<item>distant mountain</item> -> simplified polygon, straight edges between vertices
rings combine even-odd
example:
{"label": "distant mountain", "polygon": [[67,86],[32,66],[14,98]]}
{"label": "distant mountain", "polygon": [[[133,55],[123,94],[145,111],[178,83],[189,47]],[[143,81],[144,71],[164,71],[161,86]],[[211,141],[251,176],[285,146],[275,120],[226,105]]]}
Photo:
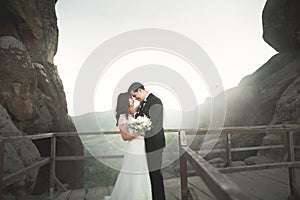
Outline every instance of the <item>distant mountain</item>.
{"label": "distant mountain", "polygon": [[[105,112],[94,112],[88,113],[81,115],[72,117],[72,121],[73,121],[76,127],[77,131],[87,132],[88,131],[92,132],[99,131],[109,131],[118,130],[116,126],[116,120],[113,112],[111,111],[107,111]],[[195,117],[193,117],[194,115],[194,111],[187,111],[182,113],[181,111],[175,110],[165,110],[164,113],[164,127],[165,129],[188,128],[193,127]]]}
{"label": "distant mountain", "polygon": [[101,131],[110,131],[117,130],[115,117],[111,111],[108,111],[104,112],[94,112],[88,113],[81,115],[72,117],[72,121],[73,121],[76,127],[77,131],[80,131],[84,132],[88,131],[92,132]]}

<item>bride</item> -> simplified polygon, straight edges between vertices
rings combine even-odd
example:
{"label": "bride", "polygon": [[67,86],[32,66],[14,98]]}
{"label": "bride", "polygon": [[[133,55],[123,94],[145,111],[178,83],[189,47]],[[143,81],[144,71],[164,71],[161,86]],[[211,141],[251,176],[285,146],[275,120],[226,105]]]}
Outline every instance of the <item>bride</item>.
{"label": "bride", "polygon": [[152,200],[150,177],[149,176],[147,161],[146,157],[145,148],[144,138],[141,136],[128,133],[127,127],[127,123],[130,118],[132,118],[128,111],[130,106],[134,107],[134,101],[129,93],[121,93],[118,97],[116,111],[117,126],[119,127],[122,139],[125,141],[128,141],[125,151],[121,170],[119,174],[110,197],[106,196],[104,200],[131,200],[135,199],[144,200]]}

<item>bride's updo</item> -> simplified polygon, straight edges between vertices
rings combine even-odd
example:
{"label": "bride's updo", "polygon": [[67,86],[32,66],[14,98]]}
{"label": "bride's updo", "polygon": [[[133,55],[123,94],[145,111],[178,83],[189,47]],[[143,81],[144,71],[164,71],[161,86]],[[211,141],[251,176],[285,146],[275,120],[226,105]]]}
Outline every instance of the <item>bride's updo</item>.
{"label": "bride's updo", "polygon": [[118,125],[118,120],[121,114],[126,114],[126,117],[128,117],[129,111],[129,106],[130,106],[129,102],[129,98],[131,98],[131,97],[130,93],[126,92],[127,93],[120,93],[117,100],[116,113],[116,118],[117,122],[116,125]]}

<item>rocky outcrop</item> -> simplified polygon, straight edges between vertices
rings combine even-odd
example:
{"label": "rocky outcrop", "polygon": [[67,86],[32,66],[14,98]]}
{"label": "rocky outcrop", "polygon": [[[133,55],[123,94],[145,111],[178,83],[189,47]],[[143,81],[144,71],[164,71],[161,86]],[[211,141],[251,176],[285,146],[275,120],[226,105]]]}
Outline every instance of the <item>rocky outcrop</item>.
{"label": "rocky outcrop", "polygon": [[58,36],[58,32],[57,21],[55,10],[55,1],[27,0],[1,0],[0,3],[1,6],[0,11],[0,24],[1,28],[0,31],[0,35],[3,36],[9,35],[14,37],[22,42],[28,51],[31,58],[36,62],[44,64],[49,63],[53,64],[53,59],[57,49]]}
{"label": "rocky outcrop", "polygon": [[300,2],[297,0],[268,0],[264,8],[263,13],[263,37],[266,42],[275,49],[279,52],[291,51],[296,50],[300,50]]}
{"label": "rocky outcrop", "polygon": [[[299,101],[299,80],[300,70],[299,66],[300,62],[300,52],[288,52],[286,53],[279,53],[271,58],[271,59],[254,73],[242,79],[238,87],[230,89],[226,91],[226,113],[225,126],[238,126],[261,125],[285,123],[299,123],[299,104],[296,103]],[[200,116],[205,120],[200,120],[202,128],[208,125],[209,121],[205,116],[209,116],[203,111]],[[206,107],[211,103],[207,102],[199,106]],[[206,109],[198,109],[202,110]]]}
{"label": "rocky outcrop", "polygon": [[[57,68],[53,63],[53,59],[57,49],[58,34],[57,21],[55,10],[55,1],[17,0],[0,0],[0,105],[6,109],[11,121],[19,131],[25,134],[32,134],[50,132],[56,132],[75,131],[75,128],[68,114],[66,99],[62,82],[58,74]],[[61,182],[68,184],[71,187],[82,187],[83,181],[83,167],[81,162],[67,162],[65,163],[58,163],[57,170],[57,175]],[[83,148],[79,137],[69,137],[67,138],[59,138],[57,148],[58,155],[83,155]],[[40,170],[37,180],[37,184],[35,184],[35,176],[30,179],[31,186],[27,187],[29,191],[35,185],[35,192],[40,193],[49,190],[48,184],[49,182],[48,177],[49,170],[47,165]],[[36,140],[34,143],[41,156],[49,156],[50,140]],[[16,168],[22,168],[27,156],[30,157],[30,153],[25,153],[21,155],[22,159],[16,163]],[[15,153],[11,147],[6,153],[6,159]],[[14,194],[18,192],[17,190],[12,190],[6,189]],[[0,136],[5,133],[0,131]]]}
{"label": "rocky outcrop", "polygon": [[[4,176],[9,175],[18,171],[33,164],[39,160],[40,156],[39,152],[35,146],[30,140],[26,139],[27,140],[18,140],[14,142],[5,143],[4,148]],[[33,189],[37,177],[38,171],[31,172],[33,173],[22,176],[14,182],[8,183],[5,189],[5,194],[14,193],[18,199],[22,199],[27,196],[29,191]],[[2,137],[11,136],[20,136],[25,135],[17,129],[7,112],[5,108],[0,105],[0,132]]]}
{"label": "rocky outcrop", "polygon": [[[281,124],[285,123],[296,124],[300,124],[300,39],[299,35],[300,27],[300,2],[295,0],[268,0],[264,8],[263,15],[264,40],[279,52],[271,58],[261,67],[252,74],[242,79],[238,86],[226,91],[226,113],[225,126],[243,126],[258,125]],[[267,135],[264,133],[253,135],[232,135],[232,147],[249,146],[254,146],[267,144],[284,144],[284,139],[277,135]],[[265,150],[256,152],[258,157],[253,157],[246,160],[248,164],[258,160],[263,163],[262,158],[270,158],[274,161],[281,161],[285,159],[285,153],[281,150]],[[209,109],[211,100],[207,100],[204,104],[200,105],[201,116],[200,123],[200,127],[207,127],[209,123],[211,113]],[[225,141],[222,137],[216,147],[224,145]],[[218,103],[218,96],[213,100]],[[246,156],[252,155],[244,155],[242,159]],[[267,163],[271,160],[265,160]]]}

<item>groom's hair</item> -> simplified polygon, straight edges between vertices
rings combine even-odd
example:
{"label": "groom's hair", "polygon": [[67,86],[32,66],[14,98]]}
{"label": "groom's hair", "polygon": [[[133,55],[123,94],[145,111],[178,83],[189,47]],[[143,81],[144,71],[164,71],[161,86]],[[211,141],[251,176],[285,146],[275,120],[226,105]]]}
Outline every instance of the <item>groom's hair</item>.
{"label": "groom's hair", "polygon": [[139,89],[145,90],[144,85],[138,82],[135,82],[131,84],[128,90],[129,94],[131,91],[137,92],[138,88]]}

